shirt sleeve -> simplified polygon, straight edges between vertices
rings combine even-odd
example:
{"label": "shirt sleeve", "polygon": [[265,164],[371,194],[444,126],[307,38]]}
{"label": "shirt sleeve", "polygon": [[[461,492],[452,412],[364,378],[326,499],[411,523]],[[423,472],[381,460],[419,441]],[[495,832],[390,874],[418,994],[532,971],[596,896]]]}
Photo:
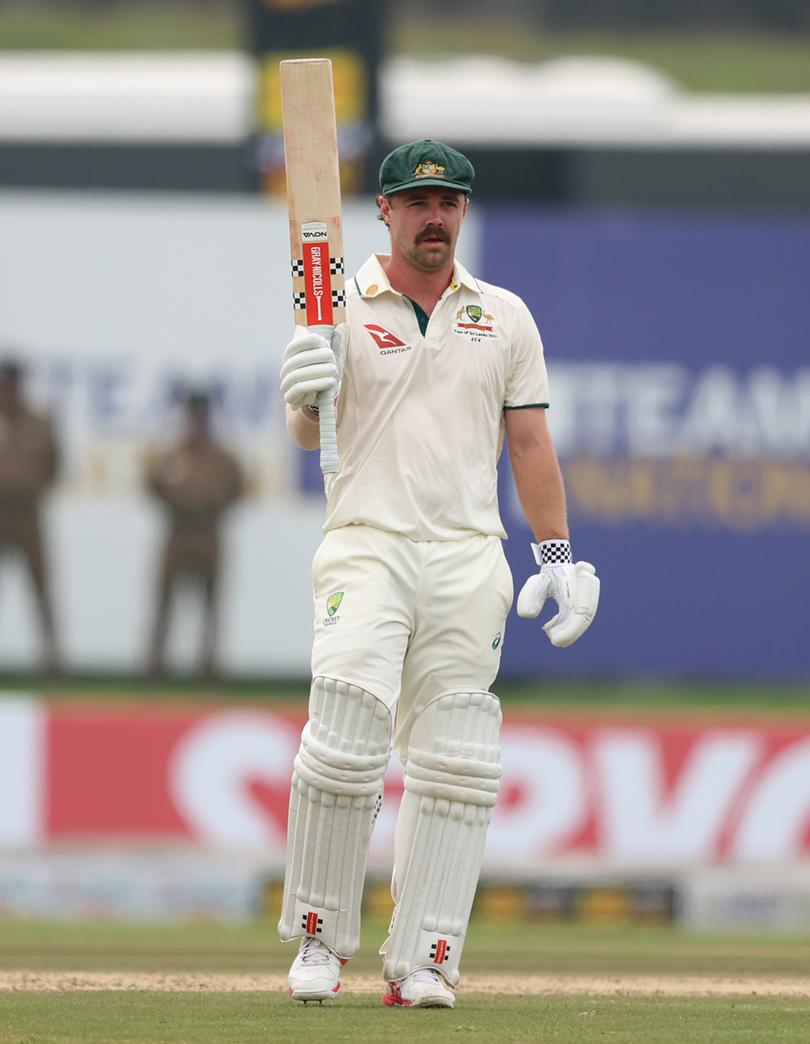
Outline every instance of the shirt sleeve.
{"label": "shirt sleeve", "polygon": [[504,407],[510,409],[535,406],[548,407],[550,402],[548,377],[545,363],[543,344],[536,323],[524,302],[519,301],[514,314],[510,352],[509,371],[507,376]]}

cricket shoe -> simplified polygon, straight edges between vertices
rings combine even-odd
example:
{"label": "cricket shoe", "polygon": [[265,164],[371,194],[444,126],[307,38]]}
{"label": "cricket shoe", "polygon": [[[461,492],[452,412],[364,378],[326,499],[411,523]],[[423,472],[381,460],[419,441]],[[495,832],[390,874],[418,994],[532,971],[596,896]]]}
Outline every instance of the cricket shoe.
{"label": "cricket shoe", "polygon": [[338,956],[328,947],[313,937],[305,937],[301,942],[299,952],[291,966],[288,977],[288,988],[292,999],[305,1002],[330,1000],[336,998],[341,990],[340,975],[342,966],[347,962]]}
{"label": "cricket shoe", "polygon": [[454,1008],[455,995],[438,972],[431,969],[417,969],[401,979],[389,982],[387,990],[382,998],[382,1006]]}

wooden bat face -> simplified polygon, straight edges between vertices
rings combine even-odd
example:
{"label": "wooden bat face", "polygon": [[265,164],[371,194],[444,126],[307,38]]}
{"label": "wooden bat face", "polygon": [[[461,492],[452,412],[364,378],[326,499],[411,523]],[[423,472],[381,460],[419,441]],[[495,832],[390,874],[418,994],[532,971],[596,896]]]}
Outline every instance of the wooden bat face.
{"label": "wooden bat face", "polygon": [[294,314],[297,325],[332,326],[345,319],[344,269],[338,155],[331,64],[327,59],[304,59],[281,62],[282,106],[289,215]]}

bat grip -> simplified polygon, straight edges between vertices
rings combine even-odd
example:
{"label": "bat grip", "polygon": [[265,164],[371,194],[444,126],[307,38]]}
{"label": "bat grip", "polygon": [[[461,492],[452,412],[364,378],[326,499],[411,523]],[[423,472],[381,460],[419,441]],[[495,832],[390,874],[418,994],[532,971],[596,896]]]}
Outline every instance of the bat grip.
{"label": "bat grip", "polygon": [[[320,461],[321,470],[324,475],[336,473],[339,468],[339,457],[337,443],[335,396],[331,389],[318,394],[317,401],[319,411]],[[327,341],[331,342],[334,326],[310,326],[309,330],[324,337]]]}

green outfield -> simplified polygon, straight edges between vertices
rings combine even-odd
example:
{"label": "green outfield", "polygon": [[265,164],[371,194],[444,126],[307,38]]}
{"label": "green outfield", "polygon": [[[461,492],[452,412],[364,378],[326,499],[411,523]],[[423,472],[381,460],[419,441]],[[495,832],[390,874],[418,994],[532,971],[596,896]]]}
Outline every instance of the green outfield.
{"label": "green outfield", "polygon": [[378,959],[374,952],[384,934],[383,921],[365,927],[362,953],[345,971],[343,996],[331,1006],[299,1006],[287,999],[282,986],[290,951],[275,941],[271,923],[240,927],[147,925],[0,922],[0,1042],[110,1042],[385,1041],[397,1034],[407,1041],[535,1041],[722,1042],[802,1040],[810,1021],[809,939],[695,937],[667,928],[472,924],[464,962],[468,988],[459,990],[456,1010],[396,1011],[379,1007]]}
{"label": "green outfield", "polygon": [[[521,710],[534,707],[556,712],[570,710],[624,714],[635,711],[668,714],[687,710],[690,716],[715,714],[747,716],[760,714],[810,717],[810,684],[744,684],[697,682],[672,683],[633,681],[572,681],[539,676],[535,681],[497,681],[493,687],[507,709]],[[179,677],[157,682],[140,682],[130,677],[102,676],[71,677],[57,682],[32,676],[0,675],[0,691],[10,693],[34,693],[63,703],[86,700],[143,701],[153,704],[180,702],[274,704],[306,704],[309,684],[303,680],[282,681],[266,679],[201,683],[195,679]]]}

